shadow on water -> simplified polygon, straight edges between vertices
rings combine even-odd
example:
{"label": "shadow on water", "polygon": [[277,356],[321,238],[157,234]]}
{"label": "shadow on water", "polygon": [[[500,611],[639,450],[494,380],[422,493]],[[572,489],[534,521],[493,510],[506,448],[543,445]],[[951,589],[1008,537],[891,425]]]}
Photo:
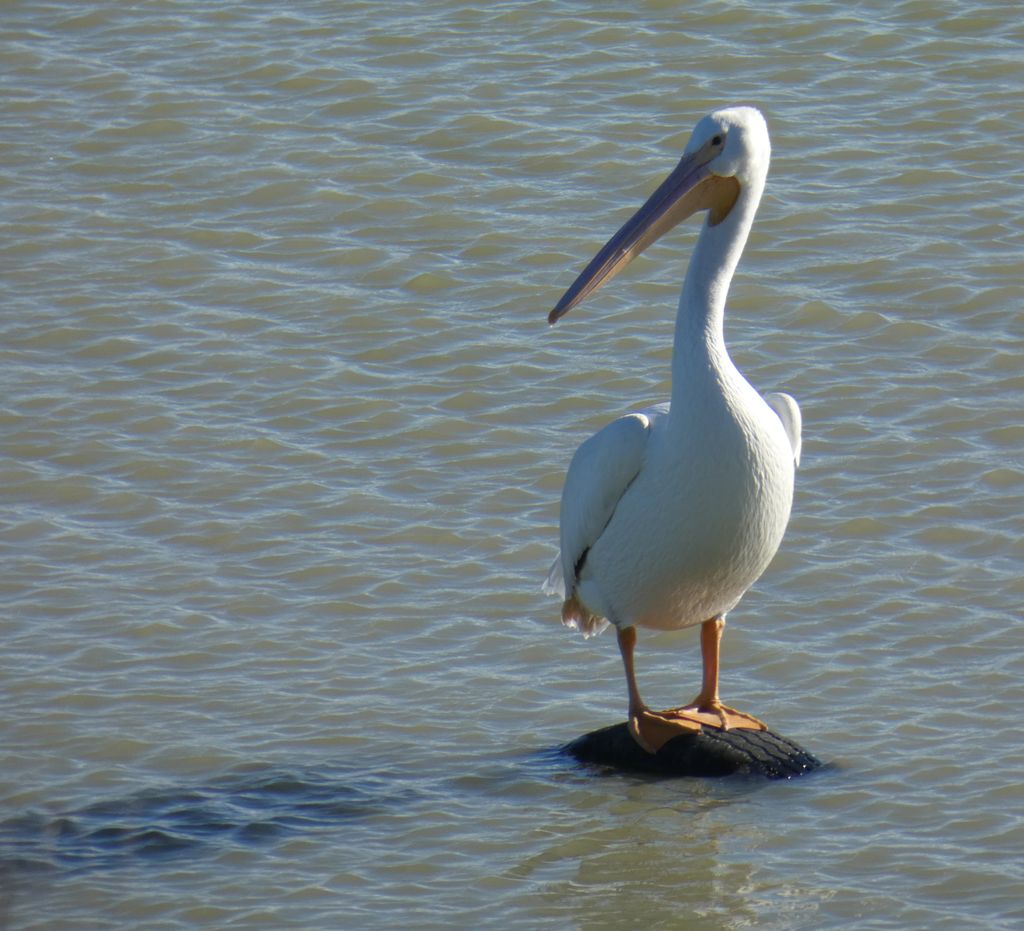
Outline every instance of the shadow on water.
{"label": "shadow on water", "polygon": [[418,793],[405,776],[359,775],[326,766],[316,771],[290,772],[277,767],[246,767],[201,786],[147,789],[123,798],[100,801],[70,812],[54,814],[31,812],[0,821],[0,877],[57,869],[74,871],[123,866],[142,859],[194,856],[205,848],[264,844],[291,834],[326,829],[352,821],[365,819],[414,802]]}

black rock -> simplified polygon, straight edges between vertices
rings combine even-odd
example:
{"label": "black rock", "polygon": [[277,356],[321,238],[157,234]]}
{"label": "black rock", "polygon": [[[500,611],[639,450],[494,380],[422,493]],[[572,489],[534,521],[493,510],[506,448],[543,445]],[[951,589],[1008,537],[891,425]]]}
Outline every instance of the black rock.
{"label": "black rock", "polygon": [[760,776],[771,779],[790,778],[808,773],[822,766],[821,761],[792,741],[773,732],[744,729],[723,730],[705,725],[700,733],[681,735],[670,740],[655,754],[650,754],[637,745],[624,722],[582,735],[561,749],[580,762],[606,766],[623,771],[651,773],[674,776],[715,777],[737,774]]}

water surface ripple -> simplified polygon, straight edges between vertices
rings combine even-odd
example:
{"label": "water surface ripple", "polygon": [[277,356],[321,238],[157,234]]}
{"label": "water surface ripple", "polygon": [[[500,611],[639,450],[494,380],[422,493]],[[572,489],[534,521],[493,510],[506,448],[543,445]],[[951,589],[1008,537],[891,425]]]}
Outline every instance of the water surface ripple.
{"label": "water surface ripple", "polygon": [[[838,4],[645,1],[612,11],[569,2],[202,4],[44,1],[4,9],[0,155],[0,437],[0,600],[0,923],[16,929],[161,928],[1015,928],[1024,923],[1024,652],[1021,513],[1024,508],[1024,228],[1021,16],[1003,0]],[[730,298],[726,332],[735,360],[759,389],[791,391],[803,405],[805,442],[792,523],[777,561],[731,617],[724,648],[723,694],[834,764],[830,771],[789,783],[650,781],[581,771],[548,751],[580,733],[621,719],[626,699],[613,640],[580,641],[560,629],[539,584],[555,551],[560,480],[575,444],[616,413],[666,397],[673,309],[697,224],[675,231],[595,299],[550,330],[544,316],[584,262],[674,164],[692,125],[709,108],[740,101],[762,108],[775,145],[766,196]],[[699,660],[694,633],[642,636],[639,673],[653,702],[684,701],[696,690]]]}

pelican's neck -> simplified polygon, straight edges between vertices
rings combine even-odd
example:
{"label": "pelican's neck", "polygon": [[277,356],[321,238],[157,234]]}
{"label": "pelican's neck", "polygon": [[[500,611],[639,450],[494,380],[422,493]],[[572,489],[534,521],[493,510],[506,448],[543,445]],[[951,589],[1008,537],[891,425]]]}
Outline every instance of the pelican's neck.
{"label": "pelican's neck", "polygon": [[723,375],[734,370],[726,348],[724,337],[724,310],[729,287],[747,239],[762,191],[759,186],[743,189],[728,217],[713,227],[705,220],[684,279],[676,322],[672,369],[672,405],[687,404],[686,398],[701,384],[719,384]]}

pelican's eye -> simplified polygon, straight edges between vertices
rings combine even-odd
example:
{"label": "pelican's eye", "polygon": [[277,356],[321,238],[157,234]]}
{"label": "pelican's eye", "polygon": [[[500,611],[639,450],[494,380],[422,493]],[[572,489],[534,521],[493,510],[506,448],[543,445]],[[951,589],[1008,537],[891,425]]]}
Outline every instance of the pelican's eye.
{"label": "pelican's eye", "polygon": [[724,138],[721,134],[717,134],[712,138],[711,143],[712,147],[716,148],[720,148],[723,144]]}

